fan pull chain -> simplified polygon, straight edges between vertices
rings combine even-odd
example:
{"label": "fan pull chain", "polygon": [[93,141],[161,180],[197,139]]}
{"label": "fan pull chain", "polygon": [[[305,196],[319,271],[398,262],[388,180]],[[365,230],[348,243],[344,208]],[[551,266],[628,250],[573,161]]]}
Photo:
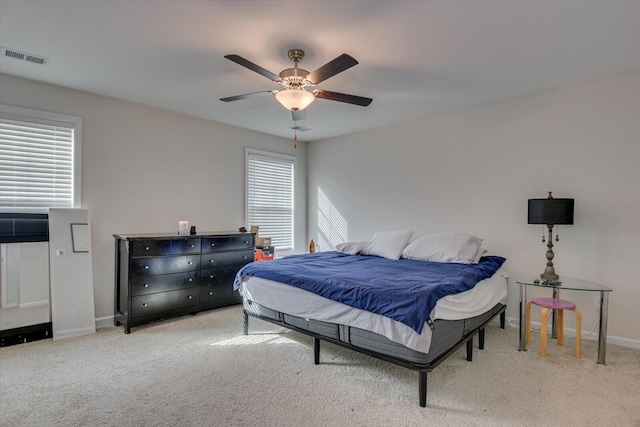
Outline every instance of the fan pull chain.
{"label": "fan pull chain", "polygon": [[543,227],[542,242],[545,243],[546,241],[545,237],[545,233],[544,226]]}
{"label": "fan pull chain", "polygon": [[297,149],[297,130],[294,129],[294,141],[293,148],[296,149]]}

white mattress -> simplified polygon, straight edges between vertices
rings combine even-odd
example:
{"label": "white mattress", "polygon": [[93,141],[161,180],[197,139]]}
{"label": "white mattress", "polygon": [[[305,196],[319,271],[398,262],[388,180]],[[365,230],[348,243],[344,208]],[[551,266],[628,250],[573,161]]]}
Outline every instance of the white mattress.
{"label": "white mattress", "polygon": [[[414,331],[411,327],[387,317],[352,307],[299,288],[278,282],[246,275],[239,285],[239,292],[246,298],[270,309],[303,318],[346,325],[370,331],[384,336],[413,350],[427,353],[430,347],[432,331],[428,325],[423,326],[421,335]],[[506,298],[508,274],[500,268],[493,276],[480,282],[473,288],[467,291],[440,299],[431,313],[430,319],[456,320],[474,317],[487,311]]]}

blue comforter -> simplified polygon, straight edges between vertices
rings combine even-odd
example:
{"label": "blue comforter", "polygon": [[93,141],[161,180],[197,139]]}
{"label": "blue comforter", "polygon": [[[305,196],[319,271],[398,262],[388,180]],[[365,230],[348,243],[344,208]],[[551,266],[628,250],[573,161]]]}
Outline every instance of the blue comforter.
{"label": "blue comforter", "polygon": [[322,252],[311,254],[296,255],[265,262],[253,262],[243,267],[238,273],[234,283],[238,284],[243,276],[248,275],[276,281],[298,287],[344,304],[388,317],[407,325],[420,334],[426,321],[430,321],[429,315],[440,298],[471,289],[481,280],[491,277],[504,262],[505,258],[494,256],[483,257],[478,264],[441,263],[401,259],[391,260],[375,256],[348,255],[336,252]]}

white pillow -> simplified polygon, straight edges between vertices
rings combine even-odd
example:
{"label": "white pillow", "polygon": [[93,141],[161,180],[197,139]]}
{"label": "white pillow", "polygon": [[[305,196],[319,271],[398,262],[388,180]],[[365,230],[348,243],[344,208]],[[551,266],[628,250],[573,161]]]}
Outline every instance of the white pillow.
{"label": "white pillow", "polygon": [[435,262],[451,262],[469,264],[474,262],[480,250],[482,239],[467,233],[455,232],[450,233],[440,233],[421,236],[409,244],[403,251],[402,256],[407,259],[420,260]]}
{"label": "white pillow", "polygon": [[373,255],[395,260],[399,259],[403,251],[410,239],[413,233],[411,230],[403,230],[399,231],[389,231],[376,233],[371,240],[362,251],[362,254],[367,255]]}
{"label": "white pillow", "polygon": [[353,242],[346,242],[336,245],[336,251],[347,254],[352,255],[356,255],[362,252],[363,249],[368,245],[369,241],[355,241]]}
{"label": "white pillow", "polygon": [[479,263],[481,257],[488,253],[488,252],[489,251],[482,247],[480,247],[472,263],[475,264]]}

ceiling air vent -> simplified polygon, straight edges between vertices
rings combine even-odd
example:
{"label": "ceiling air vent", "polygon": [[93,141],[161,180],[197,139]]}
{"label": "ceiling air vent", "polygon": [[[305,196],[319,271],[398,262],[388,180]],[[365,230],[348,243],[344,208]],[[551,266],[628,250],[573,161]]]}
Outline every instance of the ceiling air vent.
{"label": "ceiling air vent", "polygon": [[3,47],[0,47],[0,55],[3,57],[7,57],[22,61],[30,62],[36,64],[40,65],[44,65],[48,62],[48,58],[16,50]]}

